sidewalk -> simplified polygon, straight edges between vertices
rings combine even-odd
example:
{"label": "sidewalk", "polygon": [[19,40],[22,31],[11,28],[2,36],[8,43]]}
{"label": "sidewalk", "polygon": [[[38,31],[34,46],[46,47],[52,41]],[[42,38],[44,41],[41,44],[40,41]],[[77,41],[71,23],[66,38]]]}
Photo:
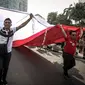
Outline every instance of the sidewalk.
{"label": "sidewalk", "polygon": [[30,49],[44,58],[51,62],[51,63],[55,63],[57,61],[59,63],[63,62],[62,61],[62,51],[56,52],[48,50],[42,49],[44,48],[40,48],[34,47],[36,48],[28,48]]}

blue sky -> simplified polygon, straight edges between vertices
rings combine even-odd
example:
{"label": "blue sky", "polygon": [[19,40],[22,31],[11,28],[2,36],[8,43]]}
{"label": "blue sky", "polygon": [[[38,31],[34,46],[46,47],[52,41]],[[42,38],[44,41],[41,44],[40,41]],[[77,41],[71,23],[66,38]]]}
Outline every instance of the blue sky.
{"label": "blue sky", "polygon": [[30,13],[37,14],[37,13],[41,15],[46,19],[46,18],[48,14],[48,13],[53,12],[55,12],[62,13],[64,8],[66,8],[70,6],[68,5],[78,2],[78,0],[28,0],[28,12]]}

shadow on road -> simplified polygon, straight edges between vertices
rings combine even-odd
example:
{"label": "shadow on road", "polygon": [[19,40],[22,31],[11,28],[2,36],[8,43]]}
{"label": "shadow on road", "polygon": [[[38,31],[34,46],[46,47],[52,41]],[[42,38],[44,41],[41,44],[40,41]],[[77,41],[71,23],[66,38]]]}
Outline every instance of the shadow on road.
{"label": "shadow on road", "polygon": [[[71,75],[71,79],[66,79],[65,81],[65,78],[62,85],[64,84],[65,85],[85,85],[85,82],[83,76],[78,72],[80,71],[75,68],[71,68],[73,69],[69,70],[69,74]],[[55,64],[58,71],[61,72],[63,71],[60,69],[62,69],[62,65],[57,63],[58,62],[53,63]],[[81,82],[82,79],[84,82]]]}

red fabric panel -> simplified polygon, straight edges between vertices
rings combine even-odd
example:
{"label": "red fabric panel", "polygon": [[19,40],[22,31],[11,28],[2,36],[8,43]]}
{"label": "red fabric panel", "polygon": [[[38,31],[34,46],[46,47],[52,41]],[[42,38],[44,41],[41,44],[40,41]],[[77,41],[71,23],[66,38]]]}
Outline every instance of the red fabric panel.
{"label": "red fabric panel", "polygon": [[[57,25],[55,26],[46,28],[46,29],[41,31],[33,35],[32,36],[22,40],[18,40],[13,42],[13,47],[17,47],[22,45],[33,46],[41,46],[44,38],[45,32],[47,28],[47,32],[45,41],[44,45],[52,44],[53,43],[57,43],[64,42],[65,41],[63,35],[63,34],[61,30],[59,25]],[[64,29],[66,32],[72,30],[78,30],[78,28],[73,26],[62,25]]]}

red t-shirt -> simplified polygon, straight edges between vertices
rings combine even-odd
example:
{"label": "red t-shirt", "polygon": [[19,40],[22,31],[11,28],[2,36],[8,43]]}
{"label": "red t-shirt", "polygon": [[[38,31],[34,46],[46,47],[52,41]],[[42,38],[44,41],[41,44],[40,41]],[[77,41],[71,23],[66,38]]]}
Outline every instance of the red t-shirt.
{"label": "red t-shirt", "polygon": [[78,36],[76,40],[72,40],[70,36],[66,36],[68,37],[66,38],[65,39],[66,44],[64,48],[64,52],[68,53],[72,55],[74,55],[76,51],[76,48],[77,42],[79,39],[79,38]]}

